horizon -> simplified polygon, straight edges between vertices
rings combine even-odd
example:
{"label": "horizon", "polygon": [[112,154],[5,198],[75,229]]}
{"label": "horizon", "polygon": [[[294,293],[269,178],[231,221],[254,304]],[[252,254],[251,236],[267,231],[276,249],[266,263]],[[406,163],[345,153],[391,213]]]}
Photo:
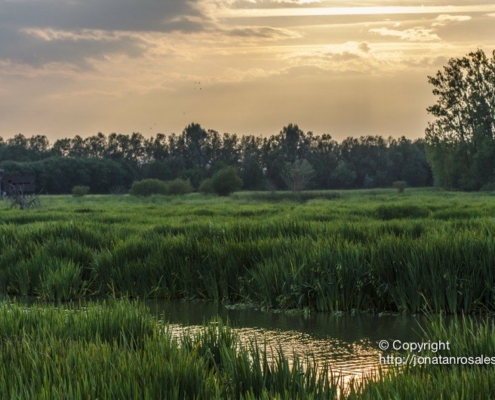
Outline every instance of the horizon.
{"label": "horizon", "polygon": [[138,132],[147,138],[158,134],[179,134],[194,121],[204,128],[244,136],[273,136],[290,123],[295,123],[305,132],[331,135],[338,143],[348,137],[369,136],[423,138],[428,121],[432,120],[425,109],[436,102],[427,78],[436,74],[450,60],[480,49],[489,55],[495,48],[495,6],[487,1],[462,1],[451,7],[447,1],[395,3],[389,0],[356,2],[319,0],[171,0],[164,2],[145,0],[139,4],[130,0],[46,0],[0,0],[0,137],[9,138],[21,132],[24,136],[43,135],[52,143],[61,138],[117,133],[127,135]]}

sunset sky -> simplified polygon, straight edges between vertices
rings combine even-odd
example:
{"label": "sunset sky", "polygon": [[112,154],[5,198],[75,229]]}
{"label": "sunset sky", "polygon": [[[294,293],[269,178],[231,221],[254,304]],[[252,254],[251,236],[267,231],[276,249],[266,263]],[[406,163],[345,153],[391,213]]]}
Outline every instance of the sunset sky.
{"label": "sunset sky", "polygon": [[420,1],[222,0],[0,0],[0,136],[7,138],[19,133],[47,135],[50,140],[78,135],[142,132],[147,137],[159,133],[179,133],[191,122],[198,122],[205,128],[224,132],[267,136],[278,133],[285,125],[296,122],[302,130],[330,134],[339,141],[348,136],[372,135],[422,137],[429,117],[425,109],[435,101],[426,77],[434,74],[452,57],[460,57],[479,48],[490,54],[495,48],[495,6],[492,1]]}

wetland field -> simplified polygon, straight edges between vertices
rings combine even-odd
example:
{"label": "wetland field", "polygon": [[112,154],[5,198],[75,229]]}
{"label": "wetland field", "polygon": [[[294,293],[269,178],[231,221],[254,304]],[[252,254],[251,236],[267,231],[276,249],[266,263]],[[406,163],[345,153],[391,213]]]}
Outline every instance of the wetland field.
{"label": "wetland field", "polygon": [[[207,320],[203,330],[173,336],[169,325],[149,311],[148,301],[209,301],[233,309],[254,308],[267,313],[297,313],[303,318],[318,315],[369,315],[427,316],[419,333],[424,341],[451,341],[450,351],[443,356],[495,356],[495,330],[491,316],[495,307],[495,195],[488,193],[468,193],[407,189],[403,195],[391,190],[285,193],[239,192],[226,199],[195,194],[178,197],[82,196],[42,196],[40,207],[27,210],[10,209],[8,201],[0,202],[0,294],[5,298],[0,304],[0,398],[59,398],[246,398],[452,398],[467,399],[495,397],[495,366],[487,364],[463,365],[418,365],[378,369],[368,376],[343,383],[329,365],[315,365],[310,356],[296,358],[279,350],[268,357],[265,343],[241,339],[229,321]],[[421,356],[439,356],[432,351]]]}

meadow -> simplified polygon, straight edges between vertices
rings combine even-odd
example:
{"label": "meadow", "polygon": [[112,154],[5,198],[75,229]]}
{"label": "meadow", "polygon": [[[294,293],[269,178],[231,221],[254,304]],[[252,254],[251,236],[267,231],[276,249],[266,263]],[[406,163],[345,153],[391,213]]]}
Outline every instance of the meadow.
{"label": "meadow", "polygon": [[40,207],[27,210],[10,209],[7,200],[0,204],[0,294],[33,297],[43,300],[58,301],[112,297],[176,299],[210,299],[233,303],[249,303],[268,309],[303,309],[327,312],[360,310],[401,312],[468,313],[495,310],[495,195],[488,193],[466,193],[408,189],[404,195],[391,190],[285,193],[255,192],[237,193],[226,199],[195,194],[178,197],[157,196],[146,198],[123,196],[89,196],[78,198],[67,196],[42,196]]}
{"label": "meadow", "polygon": [[[0,397],[8,399],[86,399],[90,398],[163,399],[427,399],[462,399],[493,398],[495,394],[495,371],[492,365],[439,365],[409,366],[378,371],[373,375],[345,383],[332,373],[331,364],[318,368],[309,356],[304,360],[286,357],[281,351],[269,358],[264,343],[243,343],[231,327],[219,320],[210,321],[203,330],[193,333],[183,332],[180,337],[174,337],[167,324],[160,323],[140,301],[109,299],[98,303],[79,304],[23,306],[15,302],[0,302]],[[440,316],[433,317],[425,330],[425,339],[451,341],[452,351],[440,354],[444,356],[493,356],[495,352],[495,326],[493,321],[476,322],[466,318],[449,323]],[[422,355],[437,356],[441,353],[430,352]]]}
{"label": "meadow", "polygon": [[[428,399],[456,399],[460,400],[479,399],[490,399],[495,397],[495,325],[493,318],[487,318],[483,320],[475,320],[465,317],[458,319],[446,321],[444,317],[438,315],[430,317],[430,321],[424,328],[424,340],[450,342],[450,349],[436,352],[412,353],[405,354],[402,356],[415,356],[423,359],[423,365],[412,364],[378,373],[375,377],[354,382],[346,393],[346,399],[399,399],[403,400]],[[440,356],[444,361],[435,362]],[[480,362],[480,357],[487,361]]]}
{"label": "meadow", "polygon": [[102,303],[78,307],[31,306],[27,308],[15,303],[0,303],[0,398],[5,399],[253,399],[298,399],[326,399],[335,397],[337,388],[329,373],[317,373],[315,368],[302,369],[302,364],[296,360],[291,364],[281,353],[269,362],[264,351],[254,343],[241,346],[233,330],[219,321],[213,321],[202,331],[193,335],[185,334],[178,338],[173,338],[166,326],[160,325],[142,303],[110,300]]}
{"label": "meadow", "polygon": [[[431,322],[424,327],[424,339],[451,341],[453,349],[444,356],[495,356],[495,325],[488,315],[476,322],[466,317],[445,322],[443,314],[491,313],[494,309],[495,283],[495,195],[488,193],[461,193],[408,189],[404,195],[392,190],[286,193],[237,193],[226,199],[193,194],[181,197],[84,196],[42,196],[40,207],[27,210],[10,209],[7,201],[0,203],[0,293],[11,299],[0,303],[0,397],[15,399],[99,398],[242,399],[394,398],[399,399],[434,398],[470,399],[495,397],[495,371],[491,365],[434,365],[394,368],[344,386],[327,368],[319,368],[309,360],[293,360],[281,353],[269,361],[262,343],[242,343],[228,324],[213,320],[199,333],[173,337],[166,326],[153,317],[139,299],[209,299],[232,303],[247,303],[268,309],[297,309],[326,312],[362,310],[376,312],[432,313]],[[36,299],[40,304],[24,307],[12,298]]]}

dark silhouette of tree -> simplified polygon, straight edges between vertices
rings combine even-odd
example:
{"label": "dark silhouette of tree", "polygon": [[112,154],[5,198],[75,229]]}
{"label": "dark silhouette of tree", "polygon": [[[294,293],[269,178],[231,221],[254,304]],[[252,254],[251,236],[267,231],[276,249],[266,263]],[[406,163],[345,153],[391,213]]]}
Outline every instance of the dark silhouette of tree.
{"label": "dark silhouette of tree", "polygon": [[437,103],[427,108],[427,111],[435,117],[434,121],[428,124],[426,131],[427,154],[437,181],[441,186],[473,190],[478,190],[484,183],[495,182],[495,50],[489,59],[481,49],[460,58],[451,58],[446,66],[434,76],[428,77],[428,82],[434,86],[433,93],[437,98]]}
{"label": "dark silhouette of tree", "polygon": [[[128,189],[133,181],[147,178],[171,181],[179,178],[190,182],[196,190],[203,181],[232,166],[241,177],[244,190],[283,189],[333,189],[375,187],[391,187],[393,182],[401,180],[407,181],[408,186],[423,186],[432,183],[432,174],[425,155],[425,140],[412,141],[403,137],[396,139],[373,136],[363,136],[359,138],[348,138],[338,144],[329,134],[315,135],[311,132],[306,133],[295,124],[290,124],[271,137],[243,136],[203,129],[199,124],[191,123],[179,136],[174,133],[169,135],[159,134],[146,138],[137,131],[129,135],[114,133],[107,136],[101,133],[85,138],[78,136],[56,140],[52,147],[45,136],[37,135],[28,138],[20,134],[4,141],[0,136],[0,168],[4,168],[9,173],[35,174],[40,185],[51,193],[70,193],[71,188],[77,185],[89,186],[92,193],[108,193],[110,187],[121,187],[119,191]],[[303,163],[312,166],[311,180],[297,183],[291,177]],[[473,166],[478,161],[474,157]]]}

